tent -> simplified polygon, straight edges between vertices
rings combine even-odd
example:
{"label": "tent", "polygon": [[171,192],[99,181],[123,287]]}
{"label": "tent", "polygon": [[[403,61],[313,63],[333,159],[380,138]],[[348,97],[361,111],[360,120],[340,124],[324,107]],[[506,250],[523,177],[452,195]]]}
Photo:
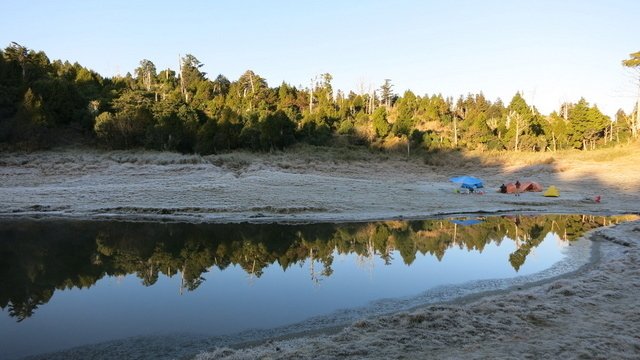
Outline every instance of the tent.
{"label": "tent", "polygon": [[535,182],[523,182],[521,185],[521,190],[522,192],[526,191],[535,192],[540,192],[544,189],[543,188],[539,183]]}
{"label": "tent", "polygon": [[452,181],[452,182],[461,184],[461,188],[471,189],[471,190],[479,188],[483,188],[483,182],[482,180],[472,176],[459,176],[457,177],[453,177],[448,180]]}
{"label": "tent", "polygon": [[542,194],[546,197],[557,197],[559,196],[559,192],[558,189],[554,186],[552,185]]}
{"label": "tent", "polygon": [[[535,182],[527,181],[521,183],[519,192],[528,192],[526,191],[535,192],[541,192],[543,188],[542,187],[539,183]],[[506,193],[516,193],[516,187],[514,183],[506,183],[505,186]]]}

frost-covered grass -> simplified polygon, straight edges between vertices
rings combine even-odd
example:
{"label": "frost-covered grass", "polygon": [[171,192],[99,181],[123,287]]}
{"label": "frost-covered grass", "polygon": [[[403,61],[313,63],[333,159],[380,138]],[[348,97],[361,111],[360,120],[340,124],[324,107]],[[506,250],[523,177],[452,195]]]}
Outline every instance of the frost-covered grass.
{"label": "frost-covered grass", "polygon": [[[538,210],[593,213],[598,211],[623,212],[637,210],[633,200],[638,198],[637,192],[630,192],[639,185],[637,152],[618,158],[613,162],[545,160],[545,154],[525,154],[519,161],[506,159],[502,165],[485,165],[486,162],[502,163],[501,159],[487,154],[443,151],[409,159],[404,154],[349,147],[333,148],[299,145],[290,149],[265,153],[237,152],[205,156],[152,151],[111,151],[71,148],[32,153],[5,153],[0,159],[0,216],[48,215],[90,218],[105,216],[159,218],[177,217],[197,221],[235,221],[254,220],[258,215],[262,221],[286,221],[367,220],[398,217],[422,217],[436,214],[479,211]],[[517,178],[539,181],[545,186],[554,184],[561,189],[562,198],[553,199],[530,193],[516,200],[494,193],[500,184]],[[485,196],[462,197],[454,194],[455,185],[447,180],[454,174],[473,174],[485,180]],[[581,201],[597,194],[603,194],[603,203],[597,207]],[[39,215],[38,209],[48,209]]]}

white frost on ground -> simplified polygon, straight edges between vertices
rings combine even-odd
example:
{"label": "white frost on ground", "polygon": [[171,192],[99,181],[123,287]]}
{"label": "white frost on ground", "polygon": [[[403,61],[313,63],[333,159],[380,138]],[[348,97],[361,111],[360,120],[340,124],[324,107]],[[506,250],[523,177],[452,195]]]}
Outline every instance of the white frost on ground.
{"label": "white frost on ground", "polygon": [[[464,212],[531,211],[566,213],[625,213],[638,211],[640,178],[640,166],[634,158],[621,165],[592,162],[556,163],[518,167],[484,167],[471,165],[461,169],[428,166],[418,161],[362,159],[346,162],[299,158],[294,155],[238,155],[234,158],[147,152],[117,152],[67,150],[28,154],[0,154],[0,217],[31,216],[58,216],[74,218],[169,219],[185,221],[342,221],[424,217]],[[222,348],[200,355],[199,359],[222,359],[445,358],[640,358],[640,265],[640,223],[635,222],[597,231],[596,239],[600,242],[601,259],[580,273],[524,289],[453,303],[426,306],[412,312],[360,320],[336,333],[269,342],[258,346],[239,349]],[[527,193],[517,197],[493,192],[502,183],[517,179],[538,181],[546,186],[554,184],[561,190],[561,198],[546,198],[537,193]],[[453,192],[456,186],[448,182],[449,177],[467,173],[483,178],[489,190],[483,195],[460,195]],[[124,357],[144,358],[146,353],[124,346]],[[596,205],[590,198],[602,194],[603,202]]]}
{"label": "white frost on ground", "polygon": [[[639,178],[618,180],[631,172],[613,171],[605,174],[608,178],[595,177],[589,168],[582,169],[585,175],[566,177],[571,172],[555,173],[552,165],[535,166],[519,171],[503,168],[477,166],[461,170],[484,178],[488,189],[484,195],[467,195],[455,194],[456,185],[448,182],[449,176],[460,174],[447,167],[433,168],[416,161],[386,160],[365,160],[340,163],[297,158],[293,155],[259,157],[249,154],[230,160],[213,156],[207,157],[154,152],[106,152],[94,150],[66,150],[28,154],[1,154],[0,163],[0,216],[59,216],[79,218],[168,219],[224,222],[253,221],[341,221],[386,219],[399,217],[419,218],[437,214],[504,210],[587,213],[618,213],[636,211],[639,195],[626,189],[637,185]],[[560,198],[547,198],[538,193],[526,193],[519,197],[495,193],[500,184],[518,178],[538,181],[545,185],[556,184],[562,193]],[[598,205],[586,199],[602,194],[604,201]]]}

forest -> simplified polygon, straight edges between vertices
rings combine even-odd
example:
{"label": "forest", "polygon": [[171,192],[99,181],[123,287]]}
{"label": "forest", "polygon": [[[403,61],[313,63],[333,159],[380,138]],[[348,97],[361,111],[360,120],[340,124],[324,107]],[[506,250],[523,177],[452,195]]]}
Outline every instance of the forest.
{"label": "forest", "polygon": [[[332,87],[332,74],[314,75],[309,87],[301,88],[284,83],[272,88],[260,75],[248,70],[233,82],[221,74],[213,78],[201,70],[203,63],[191,54],[181,57],[179,69],[157,69],[152,60],[142,59],[135,71],[124,76],[105,77],[77,63],[59,60],[51,61],[43,51],[37,51],[12,42],[0,54],[0,149],[34,150],[75,143],[114,149],[142,148],[187,153],[210,154],[236,150],[269,151],[282,149],[297,143],[327,146],[363,146],[404,151],[454,149],[527,151],[554,151],[564,149],[589,150],[636,140],[638,133],[638,111],[634,108],[629,114],[620,108],[613,120],[583,98],[576,103],[565,103],[549,115],[542,114],[517,92],[506,104],[500,99],[489,100],[482,93],[461,95],[457,99],[436,94],[418,95],[409,90],[396,94],[391,79],[383,79],[378,89],[346,93]],[[622,65],[637,69],[640,64],[640,53],[634,53]]]}
{"label": "forest", "polygon": [[283,270],[308,263],[311,281],[317,282],[332,275],[334,256],[354,253],[364,263],[380,257],[386,265],[398,261],[410,266],[420,254],[443,259],[448,249],[457,248],[480,252],[489,244],[512,240],[516,242],[516,250],[506,259],[516,271],[524,264],[529,253],[543,241],[548,233],[554,233],[566,241],[577,240],[587,231],[604,225],[639,219],[636,215],[602,216],[565,215],[528,216],[515,215],[483,218],[478,224],[464,226],[443,218],[418,221],[393,221],[370,223],[287,225],[279,224],[211,224],[119,222],[70,222],[24,221],[4,222],[0,224],[0,255],[6,261],[0,268],[0,288],[7,290],[0,293],[0,309],[7,308],[10,315],[20,321],[32,316],[39,306],[48,302],[57,290],[90,287],[105,276],[122,276],[134,273],[145,287],[154,285],[161,276],[181,276],[181,291],[195,291],[205,280],[202,274],[212,271],[224,271],[228,266],[237,265],[252,277],[260,278],[268,267],[277,266]]}

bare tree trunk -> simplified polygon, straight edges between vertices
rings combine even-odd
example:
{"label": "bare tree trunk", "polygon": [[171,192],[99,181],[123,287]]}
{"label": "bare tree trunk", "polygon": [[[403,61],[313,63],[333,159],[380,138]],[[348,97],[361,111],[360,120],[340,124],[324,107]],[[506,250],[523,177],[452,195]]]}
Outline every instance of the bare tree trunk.
{"label": "bare tree trunk", "polygon": [[457,118],[458,117],[454,116],[454,145],[457,146],[458,144],[458,139],[457,122]]}
{"label": "bare tree trunk", "polygon": [[632,134],[634,139],[637,139],[638,135],[638,130],[640,130],[640,89],[639,91],[638,100],[636,104],[636,111],[635,122],[632,127]]}
{"label": "bare tree trunk", "polygon": [[609,133],[610,137],[609,141],[612,142],[613,142],[613,121],[611,121],[610,125],[610,129]]}
{"label": "bare tree trunk", "polygon": [[183,295],[184,290],[186,287],[185,273],[186,269],[186,260],[185,262],[182,269],[181,276],[181,280],[180,289],[179,291],[180,295]]}
{"label": "bare tree trunk", "polygon": [[249,109],[251,112],[252,108],[252,105],[253,99],[255,95],[255,90],[254,83],[253,79],[252,72],[249,72],[249,76],[252,94],[251,98],[249,102]]}
{"label": "bare tree trunk", "polygon": [[519,146],[519,134],[520,126],[519,128],[520,120],[519,118],[516,118],[516,127],[515,144],[515,151],[517,152],[519,149],[518,144]]}
{"label": "bare tree trunk", "polygon": [[183,77],[182,68],[182,61],[180,55],[179,56],[179,73],[180,81],[181,93],[185,99],[185,102],[188,102],[186,94],[186,91]]}

